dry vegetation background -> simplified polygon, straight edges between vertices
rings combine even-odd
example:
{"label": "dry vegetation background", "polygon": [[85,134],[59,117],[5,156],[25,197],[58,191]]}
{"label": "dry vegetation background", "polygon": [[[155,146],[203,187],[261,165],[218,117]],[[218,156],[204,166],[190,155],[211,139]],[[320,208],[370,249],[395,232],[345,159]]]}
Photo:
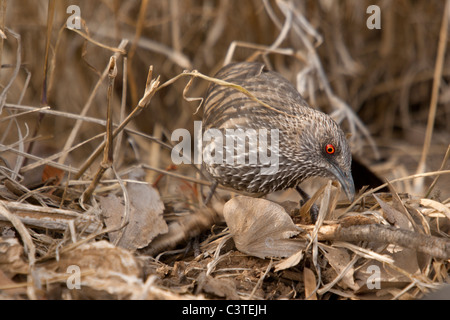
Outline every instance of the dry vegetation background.
{"label": "dry vegetation background", "polygon": [[[450,136],[450,54],[446,47],[449,15],[448,1],[370,1],[154,0],[130,1],[108,0],[88,1],[0,0],[0,86],[0,233],[0,297],[7,299],[186,299],[308,299],[414,299],[448,281],[449,256],[450,185],[448,155]],[[296,85],[312,105],[332,115],[349,134],[354,154],[384,181],[393,181],[388,192],[374,194],[373,185],[351,205],[338,200],[339,190],[323,181],[311,189],[327,218],[315,227],[303,219],[285,221],[293,207],[294,194],[287,191],[270,196],[286,208],[244,197],[224,205],[231,192],[222,189],[223,200],[216,199],[210,209],[202,206],[201,194],[207,192],[209,183],[193,165],[174,166],[170,158],[171,132],[178,128],[193,129],[194,120],[200,120],[199,100],[188,99],[202,97],[209,82],[198,77],[187,87],[189,76],[169,81],[189,69],[212,77],[228,57],[233,61],[262,60]],[[131,113],[134,117],[119,131],[109,156],[103,156],[103,144],[95,161],[89,160],[104,140],[106,119],[119,125]],[[282,220],[286,230],[241,230],[243,216],[254,217],[269,227]],[[381,9],[381,30],[368,30],[366,7],[376,3]],[[78,5],[81,10],[81,30],[66,29],[68,5]],[[264,241],[257,236],[273,233],[274,248],[286,249],[284,260],[274,252],[260,251]],[[374,265],[381,270],[381,289],[367,288],[368,266]],[[386,227],[362,231],[363,237],[351,238],[338,226]],[[81,289],[70,289],[67,284],[76,281],[69,265],[81,268]],[[231,240],[227,226],[242,238]],[[147,81],[150,65],[154,82]],[[410,232],[396,236],[397,228]],[[285,234],[296,235],[297,239],[284,239]]]}

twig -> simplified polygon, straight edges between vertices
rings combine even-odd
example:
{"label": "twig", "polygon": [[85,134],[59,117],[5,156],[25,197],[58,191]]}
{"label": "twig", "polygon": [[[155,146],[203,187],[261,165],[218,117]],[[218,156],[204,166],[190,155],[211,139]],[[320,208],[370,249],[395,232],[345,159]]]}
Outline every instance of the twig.
{"label": "twig", "polygon": [[[53,25],[56,0],[49,0],[48,8],[47,13],[47,24],[46,41],[45,48],[43,76],[43,84],[41,94],[41,105],[46,107],[47,103],[47,76],[48,62],[49,54],[51,39],[51,34],[53,29]],[[42,121],[41,117],[38,122]]]}
{"label": "twig", "polygon": [[117,75],[116,59],[113,55],[110,59],[109,66],[108,76],[109,82],[107,94],[107,113],[106,138],[104,150],[104,156],[96,175],[95,176],[90,185],[83,194],[82,199],[82,203],[90,200],[92,194],[106,170],[112,166],[113,160],[113,155],[114,147],[113,149],[112,116],[112,100],[114,85],[114,81]]}
{"label": "twig", "polygon": [[[108,46],[93,39],[88,35],[76,29],[72,28],[66,28],[78,34],[90,42],[100,47],[122,55],[126,54],[125,47],[128,42],[128,40],[122,40],[121,44],[120,44],[117,48]],[[122,44],[124,44],[126,45],[122,45]]]}
{"label": "twig", "polygon": [[[23,203],[0,200],[0,207],[4,207],[14,215],[23,224],[48,230],[52,230],[63,231],[67,229],[69,221],[76,221],[76,222],[87,226],[85,230],[88,233],[97,232],[102,226],[101,222],[99,221],[93,216],[85,214],[81,214],[74,211],[41,206],[42,205],[34,205]],[[0,216],[0,221],[11,221],[6,217],[4,218]]]}
{"label": "twig", "polygon": [[322,226],[319,231],[319,240],[360,241],[364,241],[394,244],[421,252],[437,258],[450,259],[450,241],[446,239],[430,236],[403,229],[377,224],[352,225],[347,227],[345,223],[341,224]]}
{"label": "twig", "polygon": [[[124,56],[123,63],[123,67],[122,88],[122,96],[120,109],[119,122],[121,122],[124,120],[126,111],[127,86],[127,62],[128,58]],[[114,158],[118,159],[119,157],[119,153],[122,140],[123,136],[123,132],[124,131],[120,132],[117,138],[117,141],[114,153]]]}

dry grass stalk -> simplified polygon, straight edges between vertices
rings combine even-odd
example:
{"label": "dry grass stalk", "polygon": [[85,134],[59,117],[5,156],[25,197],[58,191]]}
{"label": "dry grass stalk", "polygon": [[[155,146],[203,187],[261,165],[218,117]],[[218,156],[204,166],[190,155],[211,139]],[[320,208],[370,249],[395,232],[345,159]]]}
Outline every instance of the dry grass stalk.
{"label": "dry grass stalk", "polygon": [[107,120],[106,132],[106,136],[104,152],[104,156],[99,168],[90,185],[83,194],[82,199],[82,203],[89,201],[95,189],[106,170],[113,165],[113,130],[112,107],[111,102],[113,93],[114,85],[114,81],[117,75],[117,71],[116,60],[113,55],[110,59],[108,74],[109,83],[108,85],[106,122]]}
{"label": "dry grass stalk", "polygon": [[[51,42],[51,37],[53,26],[55,10],[55,6],[56,2],[55,0],[49,0],[47,15],[47,22],[46,26],[47,26],[45,50],[44,60],[43,79],[44,77],[41,95],[41,106],[48,106],[47,97],[47,88],[48,66],[49,54]],[[38,126],[36,132],[37,134],[39,126]]]}
{"label": "dry grass stalk", "polygon": [[[426,131],[422,154],[417,170],[417,173],[424,173],[426,166],[426,160],[431,143],[436,114],[438,100],[443,68],[446,49],[448,38],[448,34],[450,10],[450,1],[446,0],[441,25],[436,61],[434,72],[432,93],[431,98]],[[423,179],[417,179],[415,185],[417,190],[423,183]]]}

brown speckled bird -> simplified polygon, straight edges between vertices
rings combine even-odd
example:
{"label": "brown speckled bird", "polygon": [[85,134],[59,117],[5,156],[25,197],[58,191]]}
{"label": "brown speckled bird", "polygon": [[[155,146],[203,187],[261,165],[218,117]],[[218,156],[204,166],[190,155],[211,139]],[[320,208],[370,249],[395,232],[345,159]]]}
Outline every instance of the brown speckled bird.
{"label": "brown speckled bird", "polygon": [[[243,62],[230,64],[220,70],[214,77],[240,86],[249,91],[259,102],[241,92],[235,88],[212,83],[208,89],[204,103],[203,132],[213,129],[218,129],[226,135],[226,129],[241,129],[247,132],[260,132],[262,128],[267,130],[267,142],[245,137],[245,151],[236,149],[237,141],[232,150],[234,162],[226,161],[226,151],[221,150],[215,139],[204,139],[203,146],[204,158],[204,167],[216,182],[213,186],[211,195],[218,183],[224,186],[252,193],[264,194],[290,188],[296,188],[305,201],[309,196],[298,186],[301,182],[310,177],[318,176],[331,178],[339,181],[348,198],[352,200],[355,192],[351,169],[351,152],[343,132],[331,117],[310,107],[291,83],[277,73],[266,69],[262,63]],[[278,136],[278,146],[266,154],[277,155],[277,161],[271,174],[263,173],[262,169],[268,169],[270,163],[262,161],[249,161],[252,156],[257,157],[258,148],[270,148],[275,129]],[[217,162],[205,160],[205,149],[210,156],[218,153],[225,160]],[[312,213],[313,222],[318,212]],[[225,137],[220,141],[226,146]]]}

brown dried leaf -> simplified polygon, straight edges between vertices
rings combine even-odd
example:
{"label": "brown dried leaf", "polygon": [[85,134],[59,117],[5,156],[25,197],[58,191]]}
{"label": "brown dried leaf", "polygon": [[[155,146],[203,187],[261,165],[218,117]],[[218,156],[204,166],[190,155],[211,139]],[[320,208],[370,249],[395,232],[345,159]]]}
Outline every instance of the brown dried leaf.
{"label": "brown dried leaf", "polygon": [[42,177],[42,182],[47,183],[54,185],[59,185],[61,181],[64,176],[65,172],[62,170],[49,165],[45,165],[43,170]]}
{"label": "brown dried leaf", "polygon": [[[112,228],[114,227],[119,228],[121,224],[122,216],[124,213],[125,207],[123,203],[121,198],[111,193],[104,197],[100,197],[99,200],[100,206],[102,210],[102,216],[104,217],[105,223],[108,228]],[[111,241],[115,240],[117,236],[117,232],[108,232]]]}
{"label": "brown dried leaf", "polygon": [[299,233],[300,228],[295,225],[292,220],[283,208],[279,205],[267,200],[254,198],[243,196],[239,196],[230,200],[225,204],[223,214],[235,242],[237,249],[247,254],[261,258],[270,257],[286,257],[290,256],[304,248],[304,242],[289,238]]}
{"label": "brown dried leaf", "polygon": [[301,250],[296,253],[292,255],[288,258],[283,260],[275,266],[275,272],[276,272],[290,268],[297,265],[301,260],[303,257],[303,250]]}
{"label": "brown dried leaf", "polygon": [[305,292],[305,297],[309,300],[317,300],[317,296],[315,292],[314,291],[316,288],[316,280],[314,272],[310,269],[305,267],[303,271],[304,280]]}
{"label": "brown dried leaf", "polygon": [[410,222],[406,216],[402,213],[396,209],[392,206],[382,200],[375,194],[373,195],[381,207],[383,211],[386,215],[389,222],[400,228],[413,231],[414,230]]}
{"label": "brown dried leaf", "polygon": [[[109,233],[110,239],[113,243],[119,239],[117,246],[132,250],[140,249],[146,246],[159,234],[164,234],[168,232],[168,227],[162,216],[164,208],[164,205],[157,190],[147,184],[137,183],[129,183],[127,186],[128,195],[130,200],[130,211],[127,223],[124,230],[114,231]],[[117,196],[109,193],[108,197],[104,197],[100,199],[103,215],[106,217],[105,222],[108,227],[115,227],[120,228],[123,224],[123,219],[125,210],[125,206]]]}
{"label": "brown dried leaf", "polygon": [[425,198],[420,200],[420,204],[423,206],[430,207],[434,209],[438,212],[443,213],[449,220],[450,218],[450,208],[449,208],[445,205],[436,201],[429,199],[425,199]]}
{"label": "brown dried leaf", "polygon": [[[337,274],[339,274],[346,268],[349,263],[351,259],[349,254],[347,250],[343,248],[339,248],[331,247],[327,246],[324,250],[324,254],[326,258],[330,264]],[[348,287],[354,289],[358,288],[357,287],[354,281],[353,275],[354,273],[354,267],[351,267],[346,273],[341,280],[344,284],[343,288],[345,289]]]}

